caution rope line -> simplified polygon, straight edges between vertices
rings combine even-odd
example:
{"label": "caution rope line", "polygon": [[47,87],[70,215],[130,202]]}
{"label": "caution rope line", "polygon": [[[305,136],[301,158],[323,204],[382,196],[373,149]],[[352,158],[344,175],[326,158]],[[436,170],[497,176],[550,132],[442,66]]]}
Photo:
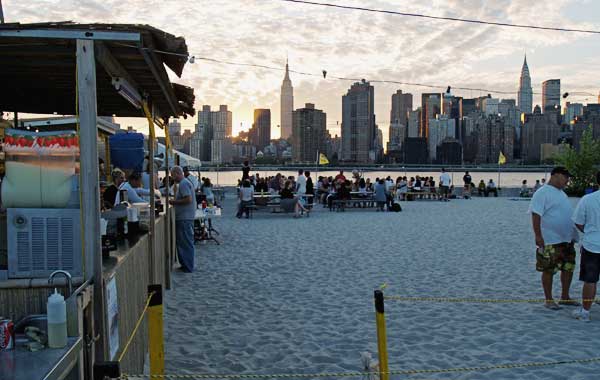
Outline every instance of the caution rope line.
{"label": "caution rope line", "polygon": [[[545,303],[546,299],[490,299],[468,298],[456,298],[434,297],[416,297],[394,296],[385,296],[384,299],[394,301],[417,302],[432,302],[455,303]],[[574,299],[571,301],[584,302],[600,302],[600,298],[594,299]],[[562,302],[562,304],[567,304],[570,302]]]}
{"label": "caution rope line", "polygon": [[486,371],[498,369],[508,369],[551,366],[571,364],[578,364],[600,362],[600,357],[593,358],[564,360],[541,362],[517,363],[511,363],[496,365],[469,367],[464,367],[439,369],[392,370],[384,373],[380,372],[357,372],[335,373],[299,374],[267,374],[263,375],[255,374],[175,374],[153,375],[144,375],[122,374],[121,379],[126,380],[132,378],[163,379],[261,379],[284,378],[312,378],[335,377],[354,377],[385,374],[390,375],[404,375],[427,374],[442,373],[463,372]]}
{"label": "caution rope line", "polygon": [[147,311],[151,300],[155,292],[151,292],[148,296],[146,301],[145,306],[140,316],[137,321],[135,326],[124,347],[118,358],[118,362],[122,361],[140,326]]}

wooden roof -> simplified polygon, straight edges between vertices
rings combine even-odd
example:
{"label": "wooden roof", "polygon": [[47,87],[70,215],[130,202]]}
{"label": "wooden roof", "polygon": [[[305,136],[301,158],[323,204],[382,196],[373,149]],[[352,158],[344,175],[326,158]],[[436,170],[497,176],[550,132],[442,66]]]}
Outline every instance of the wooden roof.
{"label": "wooden roof", "polygon": [[[76,61],[76,40],[73,36],[81,35],[95,40],[97,107],[99,116],[140,117],[142,113],[121,96],[112,85],[112,78],[119,76],[126,79],[159,111],[158,117],[164,118],[194,115],[194,96],[192,88],[170,82],[165,66],[180,78],[187,59],[188,52],[184,37],[177,37],[147,25],[105,24],[78,24],[69,22],[33,24],[0,24],[0,110],[31,113],[75,115]],[[139,34],[139,41],[119,37]]]}

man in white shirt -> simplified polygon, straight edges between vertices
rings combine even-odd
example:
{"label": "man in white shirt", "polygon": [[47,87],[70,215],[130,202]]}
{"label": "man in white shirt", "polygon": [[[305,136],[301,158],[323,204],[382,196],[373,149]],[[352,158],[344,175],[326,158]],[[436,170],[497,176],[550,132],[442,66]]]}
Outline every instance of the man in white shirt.
{"label": "man in white shirt", "polygon": [[448,196],[451,183],[451,179],[450,175],[446,172],[444,168],[441,169],[442,174],[440,176],[440,184],[442,196],[439,201],[449,201]]}
{"label": "man in white shirt", "polygon": [[301,168],[298,172],[298,176],[296,182],[296,187],[295,189],[299,196],[300,195],[304,195],[306,192],[306,184],[307,180],[303,170]]}
{"label": "man in white shirt", "polygon": [[573,213],[571,204],[563,190],[569,181],[570,174],[565,167],[555,167],[552,171],[548,184],[537,191],[532,198],[529,209],[532,217],[532,225],[535,237],[536,251],[536,270],[542,273],[541,278],[546,301],[544,306],[551,310],[557,310],[561,308],[553,299],[552,292],[553,277],[556,272],[561,271],[562,294],[559,304],[578,306],[578,304],[569,297],[569,290],[575,266],[575,257],[574,240],[578,237],[571,217]]}
{"label": "man in white shirt", "polygon": [[[578,229],[583,233],[583,238],[581,242],[581,255],[579,280],[584,282],[582,293],[583,302],[583,306],[574,312],[573,316],[578,319],[588,322],[590,321],[590,310],[592,302],[596,295],[596,285],[600,276],[600,190],[596,192],[586,195],[581,199],[575,210],[573,217],[573,221]],[[600,183],[600,171],[596,176],[597,183]]]}

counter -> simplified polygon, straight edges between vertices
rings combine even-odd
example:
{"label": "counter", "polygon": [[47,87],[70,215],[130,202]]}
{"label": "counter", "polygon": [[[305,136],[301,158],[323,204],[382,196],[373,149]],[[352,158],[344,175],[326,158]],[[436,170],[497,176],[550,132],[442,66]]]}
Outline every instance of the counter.
{"label": "counter", "polygon": [[13,350],[5,351],[0,351],[0,380],[56,380],[69,379],[69,376],[78,364],[79,356],[82,349],[82,338],[78,337],[69,337],[67,347],[60,349],[51,349],[47,348],[37,352],[31,352],[25,349],[21,343],[17,343],[17,347]]}

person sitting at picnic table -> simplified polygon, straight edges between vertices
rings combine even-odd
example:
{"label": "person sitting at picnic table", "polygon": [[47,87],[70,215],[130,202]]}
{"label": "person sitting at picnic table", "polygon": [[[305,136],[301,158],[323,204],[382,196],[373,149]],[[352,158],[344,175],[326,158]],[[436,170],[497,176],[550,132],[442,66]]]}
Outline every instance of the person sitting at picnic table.
{"label": "person sitting at picnic table", "polygon": [[483,179],[479,182],[478,187],[478,195],[481,196],[487,195],[486,194],[486,186],[484,181]]}
{"label": "person sitting at picnic table", "polygon": [[249,218],[249,213],[248,206],[252,206],[253,202],[254,188],[251,183],[249,179],[243,180],[241,188],[239,190],[239,199],[240,201],[236,217],[240,219],[245,211],[246,217]]}
{"label": "person sitting at picnic table", "polygon": [[258,180],[255,188],[255,192],[258,192],[265,193],[269,191],[269,189],[265,178],[259,178]]}
{"label": "person sitting at picnic table", "polygon": [[540,180],[536,180],[535,184],[533,188],[533,193],[535,193],[538,189],[542,187],[541,182],[540,184]]}
{"label": "person sitting at picnic table", "polygon": [[485,196],[487,197],[489,194],[490,193],[494,193],[494,196],[497,197],[498,195],[498,193],[496,185],[492,179],[490,179],[487,185],[486,190]]}
{"label": "person sitting at picnic table", "polygon": [[396,183],[396,197],[398,201],[404,201],[406,198],[406,194],[408,190],[408,186],[407,179],[406,177],[398,177]]}
{"label": "person sitting at picnic table", "polygon": [[336,182],[332,182],[329,188],[329,191],[326,198],[325,206],[329,208],[331,210],[333,205],[333,201],[338,199],[338,190],[341,186],[340,184]]}
{"label": "person sitting at picnic table", "polygon": [[527,198],[531,197],[531,191],[527,185],[527,180],[523,180],[519,195],[520,197]]}
{"label": "person sitting at picnic table", "polygon": [[387,197],[388,193],[386,187],[385,180],[381,179],[375,184],[374,191],[374,198],[377,205],[377,211],[384,211],[384,206],[387,202]]}
{"label": "person sitting at picnic table", "polygon": [[212,186],[211,182],[209,178],[203,178],[203,182],[200,189],[203,195],[204,194],[205,195],[207,203],[210,204],[215,204],[215,196],[212,190]]}
{"label": "person sitting at picnic table", "polygon": [[304,175],[306,179],[306,194],[309,195],[313,195],[305,198],[308,204],[312,207],[314,195],[315,195],[315,190],[313,182],[311,177],[310,176],[310,171],[306,171],[305,170]]}
{"label": "person sitting at picnic table", "polygon": [[268,191],[271,193],[279,193],[282,187],[281,185],[282,181],[282,177],[280,173],[277,173],[269,182]]}
{"label": "person sitting at picnic table", "polygon": [[366,182],[366,186],[367,192],[373,192],[373,184],[371,182],[370,178],[367,178],[365,184]]}
{"label": "person sitting at picnic table", "polygon": [[285,212],[294,212],[294,218],[300,217],[300,210],[304,211],[308,213],[308,210],[303,207],[299,199],[294,195],[293,190],[293,183],[289,180],[285,182],[284,188],[280,192],[280,199],[281,197],[280,205],[281,209]]}
{"label": "person sitting at picnic table", "polygon": [[335,180],[336,182],[341,183],[345,182],[346,180],[346,178],[343,173],[344,173],[343,170],[340,170],[338,175],[336,175]]}
{"label": "person sitting at picnic table", "polygon": [[328,177],[323,177],[323,178],[318,188],[319,199],[319,203],[326,204],[326,199],[329,192],[330,187],[332,186],[330,181]]}

